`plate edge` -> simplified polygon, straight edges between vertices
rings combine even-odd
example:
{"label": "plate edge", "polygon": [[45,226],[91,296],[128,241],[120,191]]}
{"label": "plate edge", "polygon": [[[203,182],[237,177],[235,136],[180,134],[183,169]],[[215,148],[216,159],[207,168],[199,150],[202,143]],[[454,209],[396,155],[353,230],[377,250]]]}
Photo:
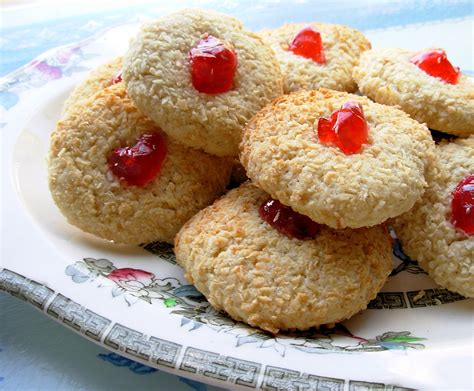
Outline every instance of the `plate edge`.
{"label": "plate edge", "polygon": [[[187,345],[182,345],[150,335],[146,335],[141,332],[122,325],[102,316],[45,285],[30,279],[12,270],[0,266],[0,290],[26,302],[49,317],[89,340],[106,349],[147,365],[176,375],[190,378],[208,384],[236,389],[278,390],[286,383],[290,387],[294,382],[305,383],[312,389],[324,388],[330,390],[388,390],[406,391],[414,389],[405,387],[365,381],[335,378],[303,373],[293,370],[240,359],[210,351],[206,351]],[[225,369],[225,374],[220,370]]]}

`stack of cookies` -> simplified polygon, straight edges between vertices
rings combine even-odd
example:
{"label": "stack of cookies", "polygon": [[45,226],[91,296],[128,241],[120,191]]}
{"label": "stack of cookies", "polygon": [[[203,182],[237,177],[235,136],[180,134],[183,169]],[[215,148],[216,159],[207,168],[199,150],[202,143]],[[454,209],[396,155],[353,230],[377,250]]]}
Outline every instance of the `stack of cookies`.
{"label": "stack of cookies", "polygon": [[[304,90],[278,98],[258,113],[245,128],[241,145],[240,159],[251,181],[230,192],[212,206],[199,213],[189,221],[176,237],[176,256],[187,272],[188,277],[215,307],[223,309],[234,318],[273,332],[284,329],[302,329],[343,320],[364,309],[381,288],[392,268],[391,241],[385,221],[411,209],[423,193],[425,185],[424,172],[433,157],[434,146],[428,129],[398,109],[373,103],[367,98],[336,91],[321,89],[317,91]],[[340,128],[340,139],[324,144],[320,125],[333,116]],[[365,141],[354,148],[351,130],[362,124]],[[340,108],[351,105],[352,110]]]}
{"label": "stack of cookies", "polygon": [[[71,223],[98,236],[126,244],[160,240],[174,242],[177,261],[185,270],[186,276],[216,309],[223,310],[235,319],[271,332],[308,328],[342,321],[365,309],[384,284],[392,268],[392,244],[387,223],[394,222],[410,255],[414,255],[442,286],[473,297],[474,266],[473,213],[465,206],[474,192],[473,138],[436,147],[421,112],[430,116],[429,126],[458,135],[473,134],[472,83],[461,76],[458,86],[449,84],[447,94],[433,93],[434,101],[426,101],[428,94],[416,80],[418,76],[443,87],[444,79],[427,75],[421,65],[406,59],[407,77],[400,82],[418,99],[408,110],[410,94],[398,88],[391,76],[400,74],[402,56],[390,51],[394,65],[371,48],[362,33],[344,26],[319,23],[286,25],[259,35],[246,31],[237,19],[208,11],[185,9],[145,25],[133,39],[126,54],[95,71],[67,100],[63,116],[52,136],[50,159],[50,187],[55,201]],[[235,160],[239,160],[249,180],[212,202],[225,191]],[[446,107],[440,96],[452,103],[470,96],[462,107]],[[453,114],[457,130],[443,126]],[[454,187],[460,203],[452,202]],[[357,88],[371,98],[354,94]]]}
{"label": "stack of cookies", "polygon": [[[137,244],[160,240],[172,243],[177,232],[189,218],[223,194],[229,181],[243,127],[250,118],[274,98],[282,95],[282,78],[278,63],[269,47],[256,35],[245,30],[240,22],[224,15],[196,10],[186,10],[161,19],[142,28],[125,57],[117,58],[93,71],[72,93],[65,103],[62,117],[52,135],[49,159],[49,185],[54,201],[71,224],[97,236],[118,243]],[[215,72],[213,84],[199,85],[199,70],[204,76],[218,68],[201,63],[211,49],[224,59],[226,69],[233,74],[227,93],[201,92],[191,82],[188,59],[193,49],[196,77],[191,80],[201,88],[220,89],[226,72]],[[233,69],[226,56],[232,55],[238,59]],[[216,47],[208,46],[214,42]]]}
{"label": "stack of cookies", "polygon": [[473,79],[462,74],[459,68],[452,65],[443,49],[428,49],[417,52],[392,48],[369,50],[362,55],[358,66],[354,69],[353,76],[359,87],[359,91],[379,103],[398,106],[413,118],[432,129],[433,137],[442,141],[435,147],[436,158],[427,165],[425,176],[427,187],[422,197],[411,210],[391,221],[406,253],[418,261],[425,271],[441,286],[467,297],[474,297],[474,84]]}

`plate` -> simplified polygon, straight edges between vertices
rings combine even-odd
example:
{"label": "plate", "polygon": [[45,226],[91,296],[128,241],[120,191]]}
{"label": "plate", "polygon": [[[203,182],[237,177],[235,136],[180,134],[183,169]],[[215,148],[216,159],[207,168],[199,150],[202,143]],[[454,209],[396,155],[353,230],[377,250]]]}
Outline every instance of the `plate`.
{"label": "plate", "polygon": [[[424,388],[464,388],[472,385],[473,317],[474,302],[439,287],[402,250],[396,239],[394,247],[394,269],[387,283],[366,311],[335,327],[273,336],[239,323],[214,310],[197,290],[185,280],[169,245],[159,242],[135,247],[112,244],[84,233],[67,223],[54,204],[48,191],[46,158],[50,134],[59,116],[62,103],[73,87],[92,68],[124,52],[129,39],[137,29],[137,24],[115,27],[99,37],[51,50],[25,67],[9,75],[1,86],[2,108],[2,155],[0,161],[2,172],[2,256],[0,268],[0,288],[29,303],[59,322],[98,344],[147,365],[207,383],[229,388],[279,390],[346,390]],[[397,36],[402,41],[417,32],[417,39],[405,40],[409,45],[422,47],[440,31],[440,45],[456,54],[459,44],[442,38],[447,31],[455,33],[460,26],[446,22],[431,25],[365,32],[376,46],[391,46]],[[457,63],[468,64],[462,57]]]}

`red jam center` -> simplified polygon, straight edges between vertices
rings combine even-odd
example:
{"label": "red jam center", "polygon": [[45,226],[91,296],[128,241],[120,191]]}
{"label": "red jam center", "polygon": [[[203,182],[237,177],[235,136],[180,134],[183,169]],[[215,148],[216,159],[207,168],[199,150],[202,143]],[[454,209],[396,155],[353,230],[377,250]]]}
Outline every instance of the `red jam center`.
{"label": "red jam center", "polygon": [[457,84],[461,75],[459,67],[454,67],[449,61],[444,50],[439,49],[420,53],[414,56],[410,60],[410,62],[418,66],[422,70],[429,75],[440,79],[449,84]]}
{"label": "red jam center", "polygon": [[365,119],[362,107],[358,102],[349,101],[342,105],[341,109],[333,112],[330,119],[320,118],[318,122],[318,138],[321,143],[327,145],[336,145],[340,150],[346,154],[353,154],[359,152],[364,144],[368,144],[368,125]]}
{"label": "red jam center", "polygon": [[277,200],[269,198],[263,202],[259,208],[259,214],[262,219],[285,236],[302,240],[315,237],[321,226],[308,217],[294,211],[289,207],[282,204]]}
{"label": "red jam center", "polygon": [[474,174],[471,174],[462,179],[452,193],[451,210],[451,222],[457,229],[469,235],[474,234]]}
{"label": "red jam center", "polygon": [[292,51],[295,54],[311,60],[317,63],[321,64],[325,64],[326,62],[321,36],[319,32],[315,30],[311,27],[306,27],[297,33],[290,45],[289,44],[288,50]]}
{"label": "red jam center", "polygon": [[109,85],[113,85],[122,82],[122,70],[120,70],[110,81]]}
{"label": "red jam center", "polygon": [[229,44],[211,35],[206,35],[189,53],[189,58],[191,69],[191,73],[192,83],[195,89],[202,93],[213,94],[223,93],[232,89],[237,66],[237,57],[235,52]]}
{"label": "red jam center", "polygon": [[166,142],[163,136],[157,132],[145,134],[140,137],[135,145],[131,147],[118,148],[114,150],[107,160],[110,169],[116,177],[124,181],[129,185],[143,187],[155,178],[161,168],[167,152]]}

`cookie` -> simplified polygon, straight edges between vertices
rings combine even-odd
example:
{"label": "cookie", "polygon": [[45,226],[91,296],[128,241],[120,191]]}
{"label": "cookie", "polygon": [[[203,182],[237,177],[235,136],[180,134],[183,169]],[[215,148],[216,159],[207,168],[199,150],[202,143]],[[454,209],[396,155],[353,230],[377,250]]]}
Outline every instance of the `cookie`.
{"label": "cookie", "polygon": [[[185,145],[203,150],[209,153],[220,156],[236,156],[243,127],[255,113],[272,99],[282,94],[282,78],[278,63],[271,49],[256,35],[245,30],[240,22],[233,18],[215,12],[191,9],[185,9],[157,20],[144,26],[132,42],[124,60],[124,79],[127,85],[127,91],[140,110],[152,119],[171,137]],[[236,55],[237,62],[230,90],[220,93],[208,93],[200,92],[194,87],[189,53],[207,38],[213,37],[222,43],[221,47]]]}
{"label": "cookie", "polygon": [[323,226],[313,239],[301,240],[285,236],[262,220],[259,215],[259,207],[269,196],[249,182],[232,190],[213,204],[196,215],[180,230],[175,241],[176,260],[185,270],[185,277],[204,294],[214,308],[225,311],[234,319],[274,333],[280,330],[304,329],[347,319],[365,308],[381,288],[392,268],[391,241],[386,227],[380,226],[355,230],[334,230]]}
{"label": "cookie", "polygon": [[98,92],[114,84],[114,81],[120,81],[120,75],[116,80],[116,78],[120,73],[122,66],[122,57],[117,57],[117,58],[94,69],[88,74],[86,78],[75,87],[69,96],[65,101],[63,105],[63,114],[67,113],[71,107],[74,107],[79,101],[90,98]]}
{"label": "cookie", "polygon": [[[425,164],[432,159],[434,144],[427,128],[396,108],[373,103],[368,98],[330,90],[322,89],[318,91],[301,91],[278,98],[255,116],[245,129],[242,142],[240,159],[250,179],[258,186],[286,205],[318,222],[334,228],[373,226],[408,211],[421,196],[426,185],[424,177]],[[368,141],[359,152],[347,155],[335,146],[323,144],[318,133],[319,118],[328,118],[344,104],[351,101],[360,103],[368,126]]]}
{"label": "cookie", "polygon": [[[474,231],[469,234],[453,225],[453,193],[460,182],[469,175],[473,176],[471,188],[471,208],[474,183],[474,136],[467,139],[459,139],[451,143],[444,142],[435,149],[440,160],[430,165],[427,173],[428,187],[422,199],[407,213],[395,219],[393,223],[394,227],[406,254],[417,260],[422,268],[441,286],[467,297],[474,297]],[[470,225],[474,225],[473,216],[471,210]]]}
{"label": "cookie", "polygon": [[[152,121],[140,114],[126,94],[123,83],[119,83],[98,93],[90,99],[81,101],[69,110],[68,115],[59,122],[51,138],[49,158],[49,185],[54,201],[70,223],[89,233],[118,243],[139,244],[158,240],[172,243],[176,233],[187,220],[199,210],[208,205],[223,192],[229,179],[232,163],[230,159],[219,158],[181,145],[168,138]],[[133,170],[136,166],[129,168],[137,177],[116,174],[121,165],[118,155],[120,148],[129,147],[128,152],[121,155],[126,159],[133,151],[130,147],[138,144],[137,140],[141,140],[140,151],[142,157],[135,158],[134,163],[146,163],[146,167],[139,167],[138,174]],[[152,135],[158,139],[156,150],[162,154],[151,161],[143,156],[147,148],[143,134]],[[155,161],[158,165],[157,172],[149,172]],[[144,174],[148,175],[146,183],[138,183]],[[153,153],[154,145],[148,152]],[[124,165],[133,162],[126,160]]]}
{"label": "cookie", "polygon": [[398,106],[419,122],[426,123],[428,127],[439,131],[464,137],[474,133],[474,81],[469,77],[461,75],[457,84],[450,84],[428,74],[410,61],[417,53],[408,50],[392,48],[394,49],[374,49],[366,52],[361,56],[359,65],[354,69],[353,75],[362,93],[379,103]]}
{"label": "cookie", "polygon": [[[284,92],[288,93],[302,89],[318,89],[322,87],[342,91],[353,92],[358,88],[352,77],[352,72],[362,52],[371,48],[370,43],[360,31],[341,25],[322,23],[293,23],[284,25],[276,29],[268,30],[262,30],[259,34],[274,51],[280,64],[281,69],[284,76]],[[295,40],[300,32],[308,28],[320,33],[320,45],[314,43],[315,48],[309,52],[300,52],[296,50],[296,55],[293,50]],[[320,56],[310,56],[319,49]],[[309,38],[317,41],[315,37],[310,33]],[[308,45],[307,41],[300,46]]]}

